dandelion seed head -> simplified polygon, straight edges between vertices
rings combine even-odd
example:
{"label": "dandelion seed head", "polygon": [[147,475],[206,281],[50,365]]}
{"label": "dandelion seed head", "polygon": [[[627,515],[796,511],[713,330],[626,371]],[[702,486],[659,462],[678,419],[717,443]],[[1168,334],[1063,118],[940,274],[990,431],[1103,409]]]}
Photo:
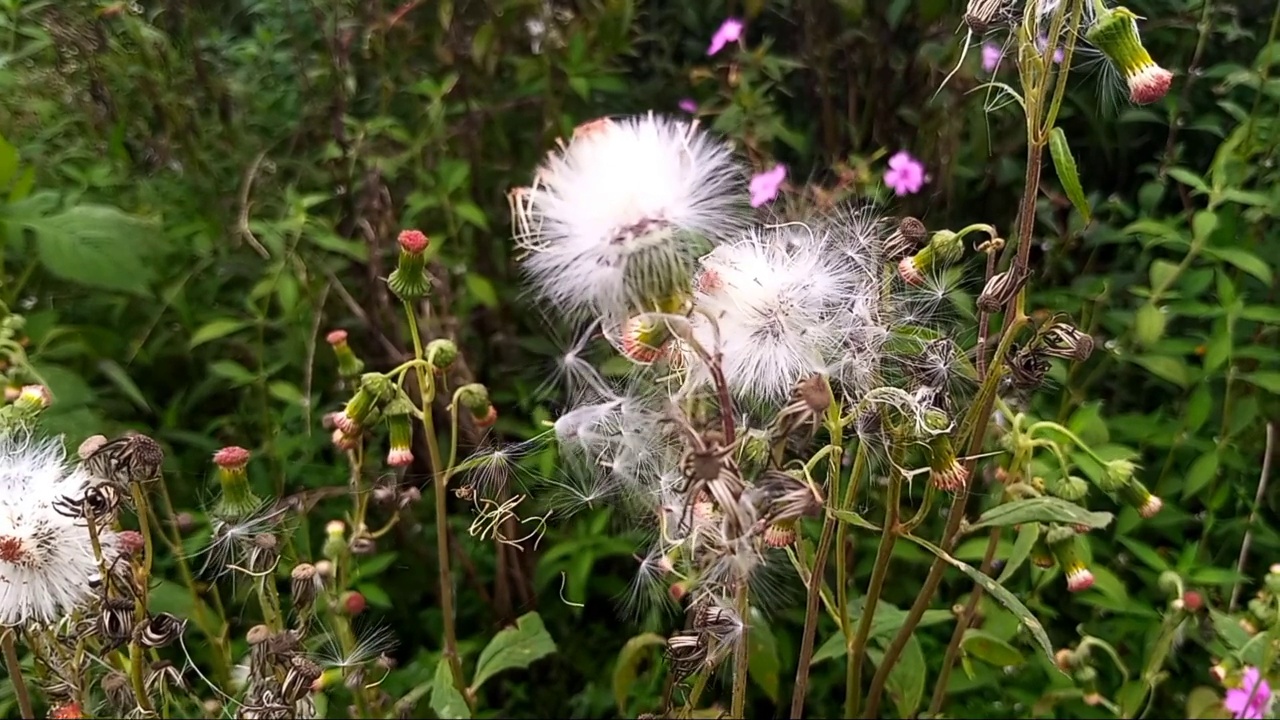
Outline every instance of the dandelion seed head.
{"label": "dandelion seed head", "polygon": [[[72,469],[65,463],[65,452],[60,438],[39,439],[27,434],[0,437],[0,626],[53,623],[91,599],[90,581],[98,574],[98,567],[85,520],[58,512],[56,504],[70,497],[77,503],[94,480],[81,468]],[[99,527],[99,538],[106,560],[113,561],[119,552],[115,532]]]}

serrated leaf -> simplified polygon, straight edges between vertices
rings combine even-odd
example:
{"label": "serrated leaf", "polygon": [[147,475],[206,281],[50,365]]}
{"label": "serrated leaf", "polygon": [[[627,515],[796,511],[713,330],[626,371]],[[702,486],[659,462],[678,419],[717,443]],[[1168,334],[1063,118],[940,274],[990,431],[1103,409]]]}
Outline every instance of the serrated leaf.
{"label": "serrated leaf", "polygon": [[149,261],[149,238],[154,229],[150,223],[112,207],[86,204],[75,206],[51,216],[23,218],[23,224],[35,234],[37,251],[41,263],[49,272],[65,280],[94,288],[146,295],[155,274]]}
{"label": "serrated leaf", "polygon": [[635,636],[628,640],[618,654],[612,680],[612,686],[615,702],[620,716],[626,716],[626,702],[638,673],[638,665],[646,648],[665,645],[666,639],[662,636],[651,632]]}
{"label": "serrated leaf", "polygon": [[453,682],[451,669],[446,659],[442,657],[437,664],[433,679],[430,707],[441,720],[451,719],[469,720],[471,716],[470,711],[465,699],[455,686]]}
{"label": "serrated leaf", "polygon": [[997,506],[983,513],[969,528],[974,530],[986,527],[1005,527],[1032,522],[1050,522],[1101,528],[1109,524],[1115,518],[1110,512],[1090,511],[1075,504],[1059,498],[1043,496],[1018,500]]}
{"label": "serrated leaf", "polygon": [[1049,142],[1051,154],[1055,169],[1063,188],[1069,199],[1087,224],[1091,219],[1091,212],[1087,198],[1081,185],[1076,164],[1069,147],[1065,132],[1059,127],[1054,127],[1050,134]]}
{"label": "serrated leaf", "polygon": [[251,322],[230,318],[218,318],[203,325],[192,334],[188,345],[191,350],[206,343],[232,334],[250,326]]}
{"label": "serrated leaf", "polygon": [[1008,643],[993,635],[974,628],[966,630],[961,643],[961,648],[967,653],[997,667],[1018,666],[1025,662],[1022,653]]}
{"label": "serrated leaf", "polygon": [[556,647],[538,612],[530,612],[518,618],[515,626],[505,628],[496,635],[482,651],[477,663],[472,689],[477,690],[492,676],[509,669],[524,668],[537,660],[555,652]]}
{"label": "serrated leaf", "polygon": [[919,545],[947,563],[960,570],[983,588],[985,592],[1011,612],[1019,621],[1021,626],[1027,629],[1036,643],[1047,658],[1053,659],[1054,651],[1043,625],[1015,595],[994,580],[977,569],[953,557],[935,545],[911,534],[905,534],[904,537]]}

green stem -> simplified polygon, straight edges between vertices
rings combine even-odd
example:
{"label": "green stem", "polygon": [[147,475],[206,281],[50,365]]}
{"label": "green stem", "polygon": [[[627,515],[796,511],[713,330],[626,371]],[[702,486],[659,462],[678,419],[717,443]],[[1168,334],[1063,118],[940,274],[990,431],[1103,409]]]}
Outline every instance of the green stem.
{"label": "green stem", "polygon": [[742,635],[737,640],[734,655],[734,671],[731,700],[731,710],[730,717],[737,719],[745,718],[744,712],[747,687],[749,656],[749,635],[750,629],[747,583],[743,580],[737,591],[737,611],[742,622]]}
{"label": "green stem", "polygon": [[37,717],[34,713],[30,696],[23,676],[14,638],[14,630],[6,628],[1,631],[3,650],[6,665],[11,681],[22,718],[27,719],[33,719]]}
{"label": "green stem", "polygon": [[[135,603],[134,618],[136,625],[145,622],[147,618],[147,608],[153,557],[153,541],[150,530],[149,507],[143,487],[137,483],[130,483],[130,491],[135,507],[139,525],[139,531],[143,538],[144,546],[144,556],[137,570],[136,582],[138,593]],[[136,638],[130,641],[129,654],[131,679],[139,708],[148,712],[154,712],[150,699],[145,692],[143,650]]]}
{"label": "green stem", "polygon": [[[418,381],[422,419],[430,461],[434,492],[437,560],[439,571],[439,591],[444,633],[444,657],[448,661],[455,687],[470,704],[472,696],[468,691],[463,673],[458,650],[454,611],[454,603],[447,522],[447,474],[450,469],[443,466],[439,445],[434,426],[433,407],[435,392],[433,375],[424,370],[425,364],[415,364]],[[416,359],[424,359],[424,349],[415,308],[408,302],[404,302],[405,310]]]}
{"label": "green stem", "polygon": [[[944,655],[943,663],[936,681],[928,712],[929,716],[936,716],[941,708],[946,692],[950,675],[959,652],[960,645],[972,621],[974,614],[983,595],[983,586],[975,583],[968,600],[958,618],[954,631]],[[980,571],[984,574],[990,573],[998,547],[1002,528],[998,526],[991,528]]]}
{"label": "green stem", "polygon": [[871,628],[887,574],[898,532],[899,510],[902,477],[900,473],[892,473],[890,480],[886,503],[886,513],[880,544],[862,609],[858,630],[852,644],[847,646],[849,657],[846,676],[846,696],[843,718],[855,718],[861,701],[861,681],[862,667]]}

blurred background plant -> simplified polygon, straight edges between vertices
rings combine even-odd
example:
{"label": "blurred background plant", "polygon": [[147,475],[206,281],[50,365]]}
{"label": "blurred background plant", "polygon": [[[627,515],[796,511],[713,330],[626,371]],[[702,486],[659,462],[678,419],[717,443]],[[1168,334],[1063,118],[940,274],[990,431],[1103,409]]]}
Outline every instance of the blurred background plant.
{"label": "blurred background plant", "polygon": [[[546,339],[545,323],[519,295],[505,193],[572,127],[605,113],[690,112],[740,143],[758,171],[787,166],[778,202],[882,196],[887,157],[905,149],[926,168],[921,191],[882,202],[937,227],[1015,216],[1025,168],[1025,137],[1015,108],[994,108],[986,81],[1014,72],[1010,61],[987,68],[977,39],[961,63],[963,3],[950,0],[659,3],[531,0],[402,2],[2,0],[0,77],[0,301],[25,321],[4,326],[24,354],[6,359],[9,384],[45,383],[55,397],[45,421],[75,444],[94,433],[147,432],[166,449],[165,477],[193,548],[208,525],[208,457],[228,444],[252,449],[256,493],[269,497],[345,485],[349,469],[318,420],[348,397],[325,335],[342,327],[369,367],[387,370],[411,358],[408,327],[384,279],[395,266],[397,232],[411,226],[426,231],[436,313],[425,333],[454,340],[463,352],[449,371],[455,383],[485,382],[500,415],[490,434],[509,440],[535,438],[562,398],[546,381],[563,349]],[[1240,620],[1280,549],[1277,493],[1267,485],[1280,413],[1280,306],[1275,279],[1280,133],[1280,4],[1134,1],[1148,49],[1178,77],[1168,97],[1145,108],[1099,101],[1099,86],[1074,82],[1060,115],[1093,213],[1086,223],[1054,174],[1046,171],[1036,206],[1033,296],[1028,306],[1070,313],[1100,344],[1086,364],[1056,364],[1027,413],[1065,425],[1102,458],[1136,461],[1165,510],[1139,527],[1133,509],[1087,539],[1095,586],[1064,601],[1055,580],[1012,586],[1061,648],[1105,637],[1119,662],[1077,651],[1072,670],[1087,665],[1111,709],[1013,643],[1017,619],[984,598],[978,628],[948,686],[952,716],[1222,716],[1222,685],[1211,670],[1274,662],[1274,643],[1250,641],[1266,623]],[[607,509],[551,526],[536,547],[473,538],[464,513],[451,525],[461,653],[475,657],[498,629],[536,608],[556,642],[557,653],[482,689],[485,707],[509,717],[598,717],[656,705],[663,691],[656,646],[617,621],[616,605],[635,569],[635,543],[617,532]],[[395,629],[398,665],[381,687],[397,699],[430,682],[439,654],[439,590],[412,569],[435,567],[431,513],[393,527],[355,586],[379,620]],[[803,607],[771,615],[752,650],[753,716],[787,705]],[[883,597],[889,637],[933,557],[906,546]],[[837,716],[845,675],[819,648],[811,680],[811,714]],[[152,602],[178,614],[191,611],[177,561],[158,555]],[[728,16],[742,17],[744,44],[707,56],[712,35]],[[317,543],[342,508],[317,502],[298,532]],[[946,648],[952,625],[941,615],[919,635],[926,658]],[[922,707],[929,678],[895,689],[894,712]],[[503,465],[504,472],[550,472],[554,453],[538,451]],[[853,533],[858,574],[868,574],[878,537]],[[987,538],[971,538],[954,551],[965,562],[982,561]],[[468,451],[493,441],[467,423],[459,440]],[[405,481],[428,479],[425,448],[405,471]],[[947,578],[943,598],[968,592],[967,577]],[[254,620],[231,617],[230,637],[242,637]],[[1077,447],[1071,459],[1086,471],[1102,469]],[[1014,553],[1013,542],[997,547],[996,563]],[[191,647],[204,668],[214,650]]]}

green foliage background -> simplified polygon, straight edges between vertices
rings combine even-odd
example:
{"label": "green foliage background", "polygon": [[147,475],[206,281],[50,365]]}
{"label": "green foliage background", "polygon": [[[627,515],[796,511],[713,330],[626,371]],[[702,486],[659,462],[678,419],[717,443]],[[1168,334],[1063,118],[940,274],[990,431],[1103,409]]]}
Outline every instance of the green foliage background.
{"label": "green foliage background", "polygon": [[[926,163],[932,180],[919,196],[886,201],[888,210],[919,215],[932,227],[1011,223],[1020,194],[1025,150],[1016,108],[989,110],[975,51],[945,87],[937,89],[959,58],[961,3],[950,0],[559,1],[156,0],[144,3],[4,0],[0,24],[0,296],[27,316],[33,366],[55,395],[50,422],[74,443],[93,433],[140,429],[166,445],[169,489],[201,529],[211,452],[226,444],[249,446],[262,495],[344,486],[347,468],[318,420],[345,399],[324,334],[341,326],[368,364],[384,369],[404,359],[409,340],[385,286],[399,229],[417,226],[430,236],[438,308],[432,333],[455,336],[465,353],[458,374],[490,386],[504,438],[533,437],[564,401],[543,385],[556,351],[542,316],[520,293],[504,193],[527,182],[541,155],[578,123],[600,115],[674,110],[680,97],[694,97],[713,128],[739,140],[757,162],[786,161],[795,193],[805,182],[865,197],[874,191],[885,155],[904,147]],[[1033,410],[1068,425],[1108,457],[1134,458],[1166,510],[1149,522],[1125,508],[1113,527],[1090,534],[1096,588],[1067,598],[1058,577],[1010,585],[1063,646],[1084,630],[1116,645],[1126,668],[1104,668],[1100,686],[1121,705],[1163,670],[1152,715],[1190,713],[1216,650],[1209,632],[1193,628],[1163,669],[1145,667],[1169,598],[1155,579],[1174,568],[1216,608],[1280,555],[1275,491],[1255,502],[1268,424],[1280,415],[1280,312],[1276,287],[1280,81],[1274,4],[1136,0],[1151,54],[1177,74],[1170,96],[1144,109],[1102,101],[1097,81],[1075,81],[1061,119],[1094,213],[1086,225],[1048,168],[1038,204],[1033,308],[1070,314],[1100,340],[1100,351],[1080,367],[1056,366]],[[653,708],[663,689],[646,628],[618,620],[616,604],[634,569],[638,544],[603,510],[552,523],[539,546],[516,549],[470,538],[468,507],[459,501],[454,527],[460,629],[470,664],[497,629],[536,608],[556,643],[556,654],[485,685],[481,705],[491,717],[601,717]],[[439,650],[429,513],[401,527],[368,559],[361,585],[375,617],[396,629],[400,667],[383,685],[396,698],[429,681]],[[1018,651],[1013,618],[984,600],[984,629],[998,649],[953,677],[952,715],[1102,717],[1031,652]],[[803,611],[799,593],[792,608],[762,621],[753,658],[753,717],[785,714]],[[726,57],[705,57],[709,36],[727,14],[745,15],[749,42],[736,86]],[[885,602],[909,605],[931,557],[903,547]],[[839,662],[814,667],[813,712],[834,716],[843,690]],[[939,606],[921,634],[920,675],[951,635],[948,610]],[[1257,512],[1251,561],[1242,579],[1234,567],[1252,513]],[[319,502],[303,530],[317,543],[324,522],[341,510]],[[876,538],[857,537],[860,572],[867,572]],[[185,595],[164,583],[155,598],[181,611]],[[960,598],[970,581],[954,573],[941,597]],[[955,554],[979,561],[985,539],[973,538]],[[550,471],[551,456],[530,458],[530,471]]]}

